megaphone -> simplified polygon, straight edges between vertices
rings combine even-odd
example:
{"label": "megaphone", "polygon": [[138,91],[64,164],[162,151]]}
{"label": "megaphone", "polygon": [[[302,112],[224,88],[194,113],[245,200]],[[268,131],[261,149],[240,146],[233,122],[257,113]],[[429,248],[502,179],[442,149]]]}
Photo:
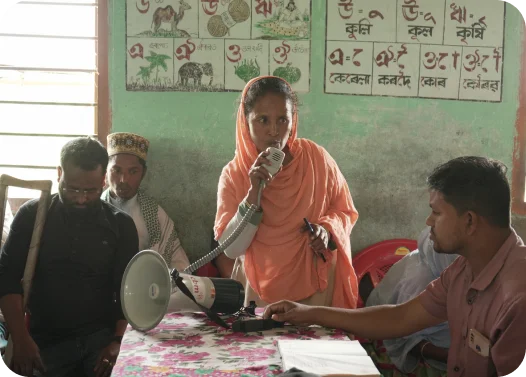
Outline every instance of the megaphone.
{"label": "megaphone", "polygon": [[[135,255],[128,264],[123,276],[121,286],[121,301],[123,312],[128,322],[135,330],[147,331],[156,327],[167,313],[178,312],[198,312],[209,309],[213,313],[233,314],[239,311],[243,306],[245,293],[242,284],[232,279],[214,278],[201,277],[180,273],[175,270],[170,271],[164,259],[156,252],[152,250],[144,250]],[[191,292],[191,297],[187,296]]]}

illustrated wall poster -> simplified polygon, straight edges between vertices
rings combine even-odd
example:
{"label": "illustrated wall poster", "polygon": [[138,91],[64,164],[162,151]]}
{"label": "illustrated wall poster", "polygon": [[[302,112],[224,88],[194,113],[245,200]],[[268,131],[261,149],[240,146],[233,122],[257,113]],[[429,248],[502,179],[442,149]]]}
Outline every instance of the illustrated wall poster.
{"label": "illustrated wall poster", "polygon": [[126,82],[129,91],[240,91],[251,78],[261,75],[277,75],[288,80],[295,91],[308,92],[310,88],[311,0],[126,0],[127,47]]}
{"label": "illustrated wall poster", "polygon": [[490,0],[327,0],[327,9],[325,75],[325,92],[337,94],[412,97],[497,102],[501,102],[504,52],[505,2]]}

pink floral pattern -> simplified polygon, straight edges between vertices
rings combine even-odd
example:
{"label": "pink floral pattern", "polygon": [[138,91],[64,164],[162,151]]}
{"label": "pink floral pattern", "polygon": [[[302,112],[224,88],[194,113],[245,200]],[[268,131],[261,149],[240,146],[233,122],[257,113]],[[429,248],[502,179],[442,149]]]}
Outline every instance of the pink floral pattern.
{"label": "pink floral pattern", "polygon": [[252,377],[270,377],[281,373],[281,360],[276,345],[278,339],[325,339],[342,340],[347,338],[346,334],[340,331],[316,327],[302,327],[288,326],[263,332],[245,334],[223,329],[212,322],[202,313],[173,313],[167,315],[156,328],[146,333],[135,331],[129,326],[123,340],[119,357],[112,373],[112,377],[231,377],[235,376]]}

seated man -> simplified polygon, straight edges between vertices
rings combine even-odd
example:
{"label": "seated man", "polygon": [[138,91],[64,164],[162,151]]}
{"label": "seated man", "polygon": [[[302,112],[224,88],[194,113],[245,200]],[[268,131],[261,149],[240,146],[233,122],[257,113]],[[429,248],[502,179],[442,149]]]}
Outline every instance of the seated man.
{"label": "seated man", "polygon": [[129,214],[134,220],[139,236],[139,246],[140,250],[150,249],[158,252],[165,260],[170,268],[174,268],[181,272],[189,265],[189,261],[176,232],[173,222],[159,205],[139,187],[146,173],[146,161],[149,145],[149,141],[138,135],[127,133],[114,133],[107,136],[107,142],[110,159],[107,179],[108,189],[103,192],[102,199],[108,202]]}
{"label": "seated man", "polygon": [[30,200],[19,209],[13,221],[10,233],[0,256],[0,308],[6,320],[13,342],[13,356],[9,367],[18,375],[33,376],[34,368],[45,376],[71,376],[80,369],[88,376],[106,376],[110,374],[119,352],[121,340],[127,325],[121,306],[120,296],[121,280],[126,267],[131,259],[138,251],[138,235],[133,221],[128,215],[100,200],[108,159],[107,151],[99,141],[85,137],[71,140],[62,148],[58,170],[59,193],[52,195],[43,230],[38,258],[28,305],[30,316],[29,332],[25,325],[21,283],[37,212],[38,200]]}
{"label": "seated man", "polygon": [[[431,228],[427,227],[421,232],[418,242],[418,248],[393,265],[383,279],[371,293],[365,306],[392,305],[402,304],[417,296],[434,280],[440,277],[441,273],[457,258],[457,254],[440,254],[433,251],[433,244],[430,240]],[[406,337],[383,341],[388,357],[402,373],[410,373],[414,371],[418,364],[420,358],[424,358],[429,366],[440,371],[446,371],[447,355],[450,344],[450,336],[448,322],[422,330]],[[379,354],[380,350],[375,347],[374,353]],[[366,344],[366,349],[370,346]]]}
{"label": "seated man", "polygon": [[506,176],[506,167],[500,162],[482,157],[459,157],[437,167],[428,179],[431,213],[426,222],[430,227],[434,250],[438,253],[460,255],[437,279],[430,283],[424,292],[404,304],[378,306],[352,310],[322,307],[310,307],[287,301],[283,301],[267,306],[263,317],[295,324],[317,324],[322,326],[341,328],[362,338],[377,339],[393,339],[407,336],[421,330],[449,321],[451,340],[448,356],[447,368],[449,377],[472,376],[504,376],[516,370],[524,359],[526,347],[526,273],[526,248],[510,224],[510,189]]}

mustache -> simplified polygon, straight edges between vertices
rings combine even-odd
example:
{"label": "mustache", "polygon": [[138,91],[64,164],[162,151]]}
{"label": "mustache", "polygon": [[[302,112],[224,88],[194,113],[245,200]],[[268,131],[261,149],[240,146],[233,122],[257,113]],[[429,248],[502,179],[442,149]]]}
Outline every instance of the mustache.
{"label": "mustache", "polygon": [[123,183],[121,184],[117,184],[117,186],[116,186],[118,190],[128,190],[132,188],[128,185],[129,184]]}

